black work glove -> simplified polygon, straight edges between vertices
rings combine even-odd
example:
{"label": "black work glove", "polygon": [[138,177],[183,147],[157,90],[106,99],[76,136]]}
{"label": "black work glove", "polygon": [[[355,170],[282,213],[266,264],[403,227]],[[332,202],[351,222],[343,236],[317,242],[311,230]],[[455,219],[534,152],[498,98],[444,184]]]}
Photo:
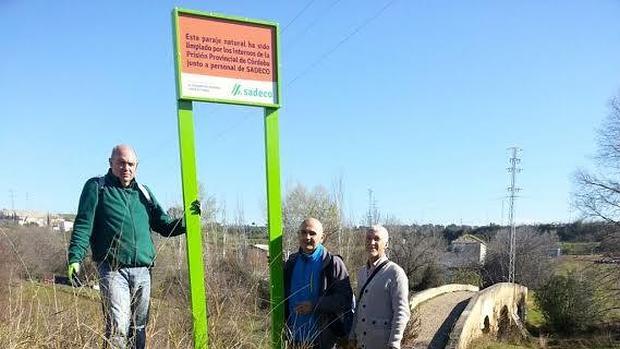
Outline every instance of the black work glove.
{"label": "black work glove", "polygon": [[193,201],[190,206],[190,213],[194,215],[201,215],[201,204],[199,200],[197,199]]}

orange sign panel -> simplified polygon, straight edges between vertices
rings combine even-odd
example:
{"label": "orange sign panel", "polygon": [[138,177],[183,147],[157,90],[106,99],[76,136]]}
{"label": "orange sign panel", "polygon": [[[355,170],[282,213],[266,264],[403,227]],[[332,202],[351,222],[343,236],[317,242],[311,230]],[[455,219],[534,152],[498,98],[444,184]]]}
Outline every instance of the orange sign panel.
{"label": "orange sign panel", "polygon": [[274,69],[275,55],[273,44],[275,35],[274,28],[246,23],[241,24],[222,19],[198,17],[182,13],[179,17],[179,45],[181,57],[181,72],[247,80],[270,81],[277,81]]}

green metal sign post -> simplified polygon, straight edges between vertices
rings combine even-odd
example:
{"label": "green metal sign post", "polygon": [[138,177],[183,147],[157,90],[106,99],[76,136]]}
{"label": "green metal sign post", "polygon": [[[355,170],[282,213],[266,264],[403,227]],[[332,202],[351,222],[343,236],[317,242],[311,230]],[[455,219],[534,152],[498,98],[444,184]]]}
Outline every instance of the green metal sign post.
{"label": "green metal sign post", "polygon": [[189,281],[193,323],[194,348],[208,348],[208,332],[206,296],[205,285],[201,227],[199,216],[190,214],[189,208],[192,202],[198,199],[198,190],[196,169],[193,114],[192,101],[178,100],[178,124],[181,168],[183,192],[184,214],[186,226],[186,239]]}
{"label": "green metal sign post", "polygon": [[282,245],[282,220],[280,178],[278,112],[280,107],[281,93],[279,78],[279,32],[277,23],[268,22],[175,8],[173,12],[173,34],[177,90],[179,139],[183,194],[187,232],[186,236],[194,341],[194,348],[208,348],[208,324],[202,244],[202,235],[199,216],[190,214],[189,206],[198,198],[192,101],[210,102],[263,107],[265,111],[265,150],[268,218],[269,260],[272,327],[271,331],[272,347],[281,349],[284,324],[284,291]]}
{"label": "green metal sign post", "polygon": [[272,322],[272,348],[281,348],[284,322],[284,290],[283,267],[282,244],[282,220],[280,182],[279,145],[278,108],[265,108],[265,144],[267,188],[268,227],[270,271]]}

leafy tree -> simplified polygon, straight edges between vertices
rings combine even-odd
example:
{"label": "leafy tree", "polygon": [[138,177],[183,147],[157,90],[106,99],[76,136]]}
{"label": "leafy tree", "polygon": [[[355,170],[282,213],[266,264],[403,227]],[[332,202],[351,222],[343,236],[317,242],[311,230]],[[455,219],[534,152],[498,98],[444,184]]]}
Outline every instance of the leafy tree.
{"label": "leafy tree", "polygon": [[536,227],[539,232],[556,232],[560,240],[564,242],[598,242],[602,240],[603,236],[608,229],[609,223],[603,222],[585,222],[582,220],[578,220],[568,224],[560,224],[554,223],[537,225]]}

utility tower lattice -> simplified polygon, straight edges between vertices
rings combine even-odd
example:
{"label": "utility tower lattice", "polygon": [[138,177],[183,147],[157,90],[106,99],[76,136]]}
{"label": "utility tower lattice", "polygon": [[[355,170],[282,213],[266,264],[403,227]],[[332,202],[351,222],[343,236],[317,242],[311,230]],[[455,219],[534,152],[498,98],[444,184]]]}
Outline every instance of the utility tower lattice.
{"label": "utility tower lattice", "polygon": [[510,240],[508,282],[514,283],[515,273],[516,251],[516,232],[514,219],[515,203],[516,193],[522,189],[516,187],[516,174],[522,170],[516,166],[522,161],[518,157],[518,153],[522,150],[516,147],[511,147],[512,155],[509,161],[510,161],[511,166],[507,169],[510,174],[510,186],[508,187],[509,195],[509,211],[510,233]]}
{"label": "utility tower lattice", "polygon": [[374,197],[372,189],[368,189],[368,193],[369,199],[368,203],[367,222],[369,227],[370,227],[375,224],[378,224],[379,217],[378,216],[378,210],[376,200]]}
{"label": "utility tower lattice", "polygon": [[14,200],[15,194],[13,190],[11,190],[13,189],[9,190],[9,192],[11,200],[11,208],[13,212],[15,211],[15,207]]}

